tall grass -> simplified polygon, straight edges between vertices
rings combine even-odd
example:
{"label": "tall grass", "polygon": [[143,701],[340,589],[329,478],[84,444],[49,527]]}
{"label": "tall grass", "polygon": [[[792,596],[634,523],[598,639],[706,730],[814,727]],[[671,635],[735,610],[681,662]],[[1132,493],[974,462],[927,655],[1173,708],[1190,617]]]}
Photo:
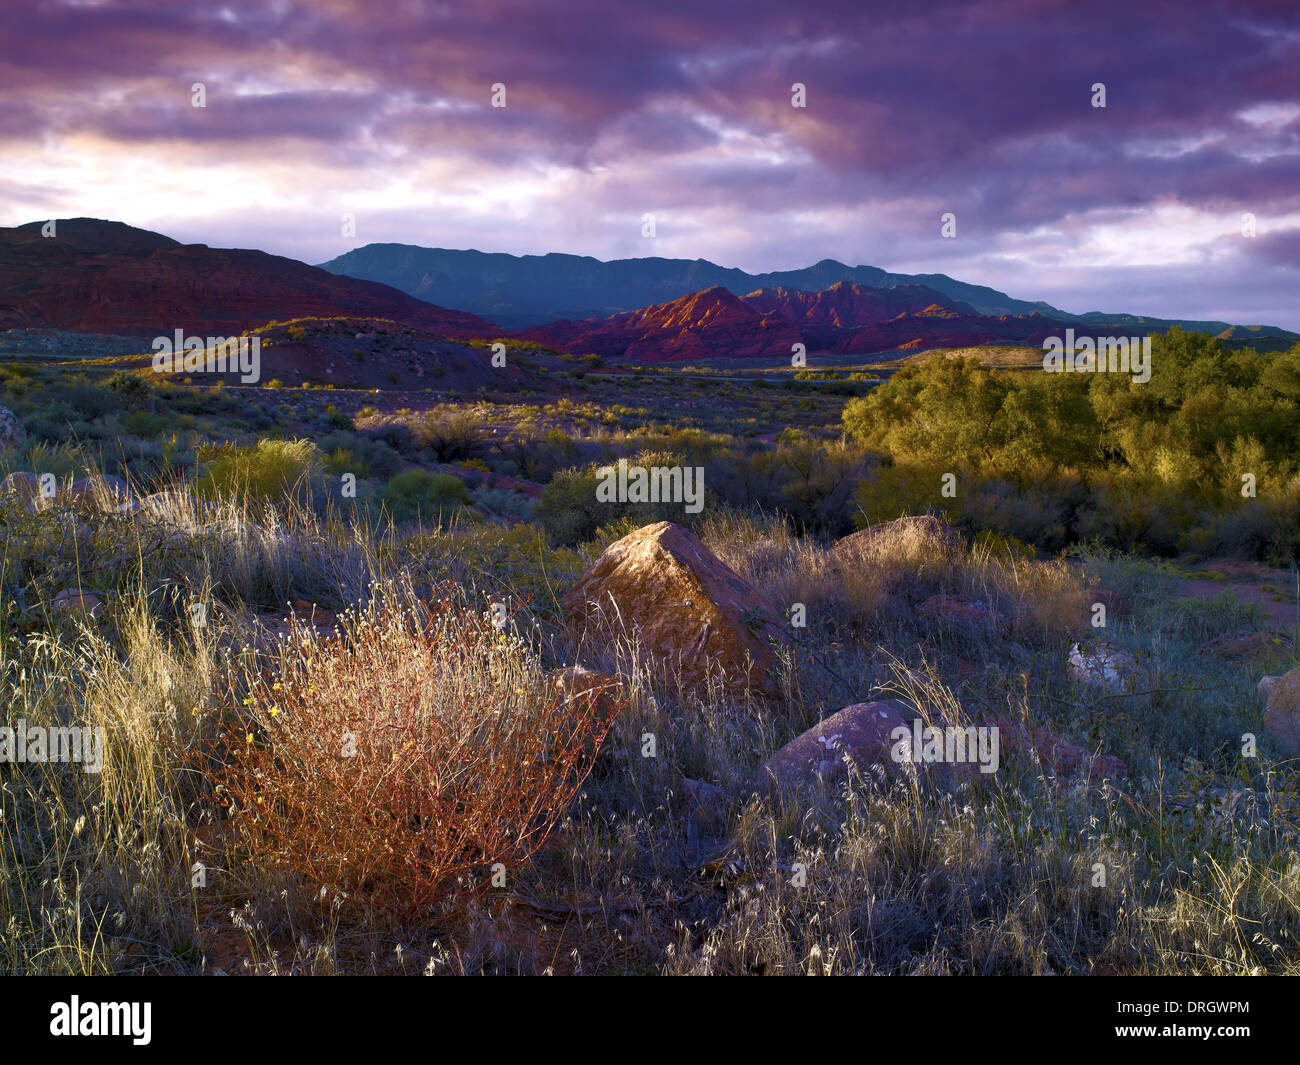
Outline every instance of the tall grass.
{"label": "tall grass", "polygon": [[[1265,739],[1254,762],[1238,756],[1241,733],[1263,734],[1253,683],[1285,662],[1217,663],[1196,653],[1202,640],[1253,622],[1231,604],[1179,608],[1163,571],[1116,553],[1039,562],[990,541],[971,549],[903,531],[849,557],[790,534],[781,522],[718,513],[702,529],[706,543],[755,586],[760,605],[782,620],[796,601],[809,608],[783,659],[780,699],[736,701],[720,686],[701,693],[650,670],[633,642],[617,657],[618,687],[594,677],[590,700],[554,685],[555,671],[591,649],[566,644],[556,601],[600,545],[556,551],[531,527],[376,528],[297,503],[173,494],[135,516],[74,517],[58,507],[30,514],[7,502],[0,568],[0,723],[102,725],[108,746],[100,775],[73,764],[0,764],[0,970],[18,973],[178,972],[1145,973],[1300,973],[1300,863],[1296,863],[1299,774]],[[901,685],[914,704],[949,714],[1004,713],[1128,762],[1125,791],[1057,778],[1032,761],[1006,762],[995,776],[944,787],[861,774],[829,793],[757,794],[752,774],[775,749],[823,716]],[[1063,663],[1099,589],[1133,604],[1106,635],[1141,658],[1157,692],[1141,701],[1106,700],[1070,681]],[[924,618],[914,607],[936,593],[979,599],[997,620],[979,629]],[[296,597],[327,606],[341,621],[338,638],[291,621],[289,641],[271,639]],[[73,583],[104,599],[100,617],[51,609],[54,593]],[[371,737],[359,769],[340,770],[342,732]],[[489,619],[491,598],[509,599],[518,621],[501,634]],[[617,696],[618,715],[595,756],[606,694]],[[220,793],[240,811],[268,810],[242,821],[214,801]],[[482,882],[502,854],[507,886]],[[455,585],[445,608],[434,591]]]}

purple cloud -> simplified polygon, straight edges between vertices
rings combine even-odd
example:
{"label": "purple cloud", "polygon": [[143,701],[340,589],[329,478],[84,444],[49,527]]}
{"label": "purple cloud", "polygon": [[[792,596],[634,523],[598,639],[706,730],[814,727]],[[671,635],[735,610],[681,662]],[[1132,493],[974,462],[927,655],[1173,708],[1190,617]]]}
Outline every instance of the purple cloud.
{"label": "purple cloud", "polygon": [[[1015,2],[914,4],[910,2],[665,1],[647,5],[571,0],[532,5],[229,0],[223,3],[107,2],[94,5],[47,2],[0,8],[0,147],[6,154],[7,225],[41,216],[98,213],[207,244],[253,246],[315,262],[372,239],[521,252],[697,256],[753,270],[799,267],[828,256],[900,270],[940,271],[1067,307],[1300,325],[1294,294],[1300,182],[1300,13],[1289,2]],[[1260,219],[1254,244],[1233,238],[1245,211]],[[640,237],[640,217],[649,210],[660,220],[654,243]],[[359,219],[355,241],[342,237],[337,219],[347,210]],[[958,239],[939,237],[939,214],[957,214]],[[207,108],[191,108],[192,83],[205,83]],[[491,85],[506,85],[508,106],[491,107]],[[791,107],[793,83],[806,85],[807,107]],[[1105,84],[1106,108],[1090,104],[1097,82]]]}

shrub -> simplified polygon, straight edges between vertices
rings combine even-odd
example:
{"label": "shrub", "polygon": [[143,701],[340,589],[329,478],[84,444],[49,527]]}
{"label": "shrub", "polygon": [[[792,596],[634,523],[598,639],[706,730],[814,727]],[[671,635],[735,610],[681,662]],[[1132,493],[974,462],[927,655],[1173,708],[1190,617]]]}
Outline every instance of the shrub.
{"label": "shrub", "polygon": [[401,459],[394,450],[385,443],[368,436],[345,432],[330,433],[317,442],[322,451],[334,454],[341,451],[347,454],[354,465],[334,469],[329,472],[354,472],[360,477],[390,478],[403,470]]}
{"label": "shrub", "polygon": [[473,413],[463,410],[438,408],[423,415],[413,421],[411,427],[416,444],[433,452],[439,462],[450,462],[475,456],[481,448],[480,427]]}
{"label": "shrub", "polygon": [[1049,479],[1043,479],[1033,492],[1022,491],[1006,480],[973,481],[962,507],[967,522],[974,531],[991,531],[1018,542],[1033,543],[1050,552],[1058,551],[1066,545],[1071,507],[1066,485],[1058,484]]}
{"label": "shrub", "polygon": [[460,480],[449,474],[431,474],[422,470],[411,470],[398,474],[389,481],[379,493],[379,498],[394,519],[398,521],[427,520],[440,522],[457,509],[469,505],[471,501],[469,491]]}
{"label": "shrub", "polygon": [[198,458],[206,463],[207,469],[198,486],[200,493],[207,496],[245,494],[257,500],[268,500],[283,497],[293,488],[318,473],[323,459],[319,450],[311,441],[262,439],[252,446],[224,445],[215,449],[202,449]]}
{"label": "shrub", "polygon": [[1263,560],[1275,566],[1291,566],[1300,558],[1300,475],[1288,483],[1262,493],[1258,498],[1245,501],[1221,517],[1214,527],[1209,540],[1218,551],[1236,556]]}
{"label": "shrub", "polygon": [[382,444],[399,453],[413,455],[417,450],[415,438],[410,428],[404,424],[396,423],[388,423],[361,430],[364,437]]}
{"label": "shrub", "polygon": [[89,383],[83,378],[77,378],[59,391],[60,398],[73,408],[76,414],[89,420],[119,409],[121,405],[119,397],[107,388]]}
{"label": "shrub", "polygon": [[146,439],[152,439],[162,434],[172,427],[173,419],[166,415],[143,410],[132,410],[123,415],[121,422],[123,429],[130,434]]}
{"label": "shrub", "polygon": [[139,374],[121,370],[115,372],[107,379],[106,386],[119,397],[123,404],[129,407],[134,407],[143,403],[150,397],[151,389],[149,382]]}
{"label": "shrub", "polygon": [[328,475],[339,476],[350,473],[359,478],[367,478],[370,474],[369,467],[351,451],[345,448],[339,447],[328,452],[325,456],[323,462],[323,469]]}
{"label": "shrub", "polygon": [[228,808],[241,841],[255,862],[294,873],[342,897],[346,904],[378,909],[402,921],[456,893],[487,887],[494,862],[514,870],[544,844],[593,763],[618,707],[601,688],[577,696],[549,683],[520,639],[498,632],[488,617],[453,597],[431,605],[399,606],[386,594],[360,617],[345,620],[341,637],[324,642],[302,637],[267,674],[255,676],[225,735],[226,761],[215,775],[214,796]]}
{"label": "shrub", "polygon": [[[682,502],[634,503],[598,500],[597,490],[602,480],[600,471],[603,467],[592,466],[582,470],[570,469],[558,474],[544,487],[535,514],[553,545],[572,545],[594,540],[601,528],[627,519],[633,523],[632,528],[664,520],[686,525],[698,525],[709,508],[697,514],[686,513]],[[643,452],[629,460],[629,464],[648,467],[663,466],[672,467],[684,465],[681,456],[658,452]]]}
{"label": "shrub", "polygon": [[600,479],[595,468],[583,470],[570,469],[559,473],[543,488],[535,515],[553,545],[573,545],[591,540],[600,526],[621,516],[622,510],[619,504],[598,502],[596,494]]}
{"label": "shrub", "polygon": [[932,512],[953,519],[958,501],[941,495],[943,469],[906,464],[895,464],[880,467],[873,477],[863,480],[857,490],[856,501],[861,513],[857,523],[864,527],[889,521],[901,516]]}

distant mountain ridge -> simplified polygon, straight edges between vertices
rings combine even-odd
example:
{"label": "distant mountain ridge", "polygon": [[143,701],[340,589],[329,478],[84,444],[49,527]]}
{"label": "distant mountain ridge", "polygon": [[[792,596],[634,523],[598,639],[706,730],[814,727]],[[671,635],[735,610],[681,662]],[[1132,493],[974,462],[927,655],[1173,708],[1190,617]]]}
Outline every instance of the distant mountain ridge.
{"label": "distant mountain ridge", "polygon": [[[828,259],[806,270],[754,275],[705,262],[661,259],[601,261],[570,256],[512,257],[414,249],[416,266],[442,256],[442,274],[422,273],[419,289],[444,291],[453,310],[378,281],[352,277],[256,250],[209,248],[108,220],[66,219],[46,238],[39,222],[0,231],[0,331],[13,328],[138,337],[169,335],[178,327],[193,335],[234,335],[278,319],[388,319],[436,338],[492,340],[512,335],[567,352],[660,361],[758,357],[788,360],[796,343],[809,353],[868,354],[902,349],[1036,344],[1071,327],[1095,335],[1135,335],[1183,324],[1264,350],[1291,346],[1300,336],[1273,327],[1246,327],[1214,322],[1177,323],[1131,315],[1071,315],[934,274],[930,284],[913,283],[871,267],[849,268]],[[521,302],[558,299],[635,301],[629,310],[547,321],[525,328],[504,329],[465,309],[462,300],[498,308],[493,317],[508,321]],[[686,292],[641,303],[646,293],[684,288]],[[867,277],[866,281],[827,280],[846,271]]]}
{"label": "distant mountain ridge", "polygon": [[721,357],[790,359],[795,344],[802,343],[806,351],[858,354],[898,349],[979,344],[1038,344],[1047,336],[1064,332],[1066,323],[1036,312],[1028,315],[980,315],[969,305],[955,301],[923,285],[904,285],[889,290],[841,282],[814,294],[786,288],[761,289],[739,298],[720,285],[672,301],[605,318],[555,322],[519,331],[519,338],[573,353],[648,361],[688,361]]}
{"label": "distant mountain ridge", "polygon": [[1300,335],[1271,326],[1245,326],[1219,321],[1168,320],[1123,313],[1097,312],[1075,315],[1044,302],[1019,300],[989,287],[966,283],[942,274],[899,275],[871,266],[849,266],[828,258],[804,269],[753,274],[700,259],[692,260],[653,257],[603,261],[592,257],[557,253],[518,256],[505,253],[451,250],[392,243],[371,243],[320,264],[323,270],[389,285],[417,298],[474,313],[514,331],[555,322],[604,318],[674,301],[718,286],[739,298],[759,290],[784,289],[808,293],[823,292],[842,282],[882,290],[911,285],[925,287],[984,316],[1037,314],[1070,324],[1132,326],[1160,332],[1173,326],[1225,336],[1295,338]]}
{"label": "distant mountain ridge", "polygon": [[195,335],[233,335],[275,319],[345,316],[390,319],[437,335],[461,338],[486,336],[497,331],[491,323],[458,310],[447,310],[384,285],[327,272],[298,261],[255,250],[211,248],[201,244],[186,245],[162,235],[114,221],[78,218],[56,220],[53,237],[42,236],[42,222],[0,229],[0,329],[29,328],[144,337],[166,335],[180,327]]}
{"label": "distant mountain ridge", "polygon": [[967,284],[942,275],[901,275],[868,266],[850,267],[829,258],[805,269],[754,274],[701,259],[690,260],[653,257],[605,261],[563,253],[517,256],[504,253],[434,249],[402,244],[369,244],[321,264],[321,269],[392,286],[418,298],[467,309],[512,330],[564,319],[602,318],[670,301],[718,286],[738,297],[760,289],[784,288],[808,292],[826,290],[840,281],[879,289],[919,283],[988,314],[1064,314],[1045,304],[1017,300],[990,288]]}

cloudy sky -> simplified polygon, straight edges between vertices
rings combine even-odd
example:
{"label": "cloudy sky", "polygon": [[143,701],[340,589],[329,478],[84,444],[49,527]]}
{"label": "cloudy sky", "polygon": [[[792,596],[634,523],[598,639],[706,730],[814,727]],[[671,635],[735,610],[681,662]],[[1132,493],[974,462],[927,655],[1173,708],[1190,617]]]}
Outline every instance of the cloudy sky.
{"label": "cloudy sky", "polygon": [[[430,3],[408,0],[232,0],[226,3],[5,0],[0,22],[0,225],[73,215],[112,218],[211,246],[256,247],[315,263],[372,240],[508,252],[704,258],[756,272],[805,266],[825,257],[907,272],[937,271],[1077,312],[1095,309],[1300,327],[1300,6],[1296,0],[928,3],[923,0],[642,0]],[[956,238],[940,236],[943,213],[956,215]],[[806,108],[791,106],[794,83],[806,85]],[[505,85],[505,107],[492,107],[493,85]],[[1093,107],[1095,83],[1105,85],[1106,108]],[[655,215],[655,237],[641,235],[644,214]],[[355,215],[356,237],[343,236],[343,215]],[[193,107],[195,82],[204,85],[206,108]],[[1255,237],[1243,235],[1244,214],[1254,216]]]}

